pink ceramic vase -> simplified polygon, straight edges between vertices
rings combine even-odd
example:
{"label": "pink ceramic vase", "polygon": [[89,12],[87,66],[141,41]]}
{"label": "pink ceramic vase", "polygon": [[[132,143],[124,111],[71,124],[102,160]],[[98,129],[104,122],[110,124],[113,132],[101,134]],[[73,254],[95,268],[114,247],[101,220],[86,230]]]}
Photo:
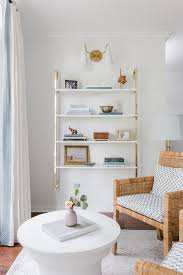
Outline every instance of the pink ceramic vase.
{"label": "pink ceramic vase", "polygon": [[76,212],[72,209],[67,209],[65,213],[65,225],[71,227],[77,225],[77,216]]}

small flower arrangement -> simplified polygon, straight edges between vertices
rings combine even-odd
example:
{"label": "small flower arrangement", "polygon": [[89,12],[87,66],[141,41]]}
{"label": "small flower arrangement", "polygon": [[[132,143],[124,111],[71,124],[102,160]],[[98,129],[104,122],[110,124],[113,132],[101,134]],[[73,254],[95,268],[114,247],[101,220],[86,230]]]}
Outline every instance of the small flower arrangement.
{"label": "small flower arrangement", "polygon": [[68,209],[73,209],[75,207],[81,207],[82,209],[86,209],[88,208],[87,197],[86,195],[81,195],[80,197],[80,184],[75,184],[74,187],[74,193],[70,198],[69,200],[65,202],[65,207]]}

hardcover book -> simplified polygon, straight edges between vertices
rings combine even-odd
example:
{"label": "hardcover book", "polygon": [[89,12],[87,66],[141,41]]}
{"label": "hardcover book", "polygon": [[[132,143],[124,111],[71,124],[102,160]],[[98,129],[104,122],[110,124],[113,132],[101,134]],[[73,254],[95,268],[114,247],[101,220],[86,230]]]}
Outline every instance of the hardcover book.
{"label": "hardcover book", "polygon": [[78,222],[79,223],[75,226],[71,227],[66,226],[65,223],[64,219],[53,222],[47,223],[42,225],[42,230],[53,238],[61,242],[80,236],[97,230],[98,229],[97,224],[79,215],[77,216]]}
{"label": "hardcover book", "polygon": [[104,157],[104,162],[124,162],[124,158],[122,157],[106,157],[105,159]]}

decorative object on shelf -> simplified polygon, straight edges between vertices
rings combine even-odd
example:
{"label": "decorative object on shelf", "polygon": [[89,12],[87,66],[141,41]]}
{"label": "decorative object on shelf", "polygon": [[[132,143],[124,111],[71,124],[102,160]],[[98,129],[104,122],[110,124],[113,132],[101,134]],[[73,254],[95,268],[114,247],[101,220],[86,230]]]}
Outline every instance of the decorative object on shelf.
{"label": "decorative object on shelf", "polygon": [[127,81],[126,77],[122,72],[121,67],[120,69],[120,74],[118,80],[119,85],[120,83],[120,88],[124,87],[123,86]]}
{"label": "decorative object on shelf", "polygon": [[65,148],[64,152],[65,152],[64,160],[64,164],[67,165],[80,165],[89,163],[89,147],[84,145],[65,145],[64,148]]}
{"label": "decorative object on shelf", "polygon": [[65,88],[68,89],[77,89],[78,87],[78,81],[76,80],[65,80]]}
{"label": "decorative object on shelf", "polygon": [[106,47],[104,51],[99,50],[97,49],[90,51],[87,49],[86,42],[85,44],[85,48],[84,46],[81,58],[81,61],[83,65],[87,65],[88,63],[88,58],[94,62],[98,62],[102,60],[105,56],[105,62],[108,66],[109,65],[113,63],[112,58],[111,52],[108,44],[106,44]]}
{"label": "decorative object on shelf", "polygon": [[84,104],[74,104],[76,105],[71,104],[69,107],[69,108],[66,113],[68,115],[91,115],[91,114],[90,110],[88,106]]}
{"label": "decorative object on shelf", "polygon": [[69,130],[70,130],[72,135],[77,135],[78,133],[77,129],[74,129],[69,126]]}
{"label": "decorative object on shelf", "polygon": [[55,90],[58,89],[58,85],[59,87],[58,82],[59,78],[59,74],[58,70],[55,70],[54,73],[54,84]]}
{"label": "decorative object on shelf", "polygon": [[114,106],[100,106],[101,111],[104,113],[111,113],[113,110]]}
{"label": "decorative object on shelf", "polygon": [[109,140],[109,133],[107,132],[94,132],[93,135],[94,140],[97,141],[104,141]]}
{"label": "decorative object on shelf", "polygon": [[128,130],[117,130],[117,140],[129,140],[130,138],[130,131]]}

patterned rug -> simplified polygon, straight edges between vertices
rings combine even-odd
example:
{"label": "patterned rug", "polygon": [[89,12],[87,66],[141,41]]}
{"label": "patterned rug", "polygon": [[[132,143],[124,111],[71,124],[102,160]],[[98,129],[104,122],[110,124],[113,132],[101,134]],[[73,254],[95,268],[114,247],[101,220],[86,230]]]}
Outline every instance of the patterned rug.
{"label": "patterned rug", "polygon": [[[162,242],[157,240],[156,235],[156,231],[130,230],[122,230],[120,235],[119,244],[118,255],[114,256],[110,253],[103,261],[102,265],[102,269],[103,275],[133,275],[134,266],[138,258],[154,262],[161,263],[163,259],[163,253]],[[39,275],[36,262],[32,260],[26,252],[26,251],[22,250],[22,251],[17,258],[11,267],[7,275]]]}

